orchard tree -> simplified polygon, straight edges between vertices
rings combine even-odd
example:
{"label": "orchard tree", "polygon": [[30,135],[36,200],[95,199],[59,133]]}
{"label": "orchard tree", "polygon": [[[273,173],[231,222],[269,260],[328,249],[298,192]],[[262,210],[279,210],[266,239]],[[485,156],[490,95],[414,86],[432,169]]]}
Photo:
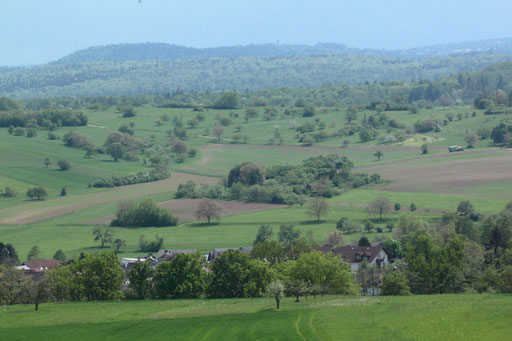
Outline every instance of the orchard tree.
{"label": "orchard tree", "polygon": [[278,280],[271,282],[267,287],[267,294],[271,297],[275,298],[276,302],[276,309],[280,309],[280,301],[284,296],[284,285]]}
{"label": "orchard tree", "polygon": [[102,226],[98,225],[93,228],[92,231],[94,237],[94,241],[100,241],[101,245],[101,249],[102,248],[107,244],[111,244],[113,239],[113,234],[112,230],[108,227],[106,226]]}
{"label": "orchard tree", "polygon": [[385,197],[376,197],[369,205],[367,209],[370,213],[378,214],[379,215],[379,219],[382,219],[383,214],[388,213],[392,211],[392,205],[389,199]]}
{"label": "orchard tree", "polygon": [[177,154],[183,154],[187,152],[189,148],[187,144],[183,141],[177,138],[173,140],[171,147],[171,151]]}
{"label": "orchard tree", "polygon": [[49,165],[50,165],[51,161],[49,157],[46,157],[44,161],[44,163],[46,167],[47,169]]}
{"label": "orchard tree", "polygon": [[222,208],[218,203],[213,200],[209,199],[203,199],[199,204],[195,214],[198,219],[202,219],[203,218],[208,220],[208,224],[210,224],[211,220],[211,219],[215,219],[219,220],[221,216]]}
{"label": "orchard tree", "polygon": [[381,150],[377,150],[374,154],[375,158],[376,156],[379,162],[380,160],[383,156],[384,155],[382,151]]}
{"label": "orchard tree", "polygon": [[118,142],[116,142],[109,145],[106,150],[107,154],[111,156],[114,160],[116,162],[121,158],[123,157],[124,153],[124,148],[122,144]]}
{"label": "orchard tree", "polygon": [[401,209],[401,204],[397,202],[397,203],[394,204],[394,210],[397,214]]}
{"label": "orchard tree", "polygon": [[467,148],[474,148],[474,144],[478,141],[478,136],[473,132],[468,132],[465,137],[465,141],[467,144]]}
{"label": "orchard tree", "polygon": [[422,154],[428,154],[429,150],[428,145],[429,144],[425,143],[421,146]]}
{"label": "orchard tree", "polygon": [[308,214],[317,218],[317,221],[320,221],[321,216],[326,215],[328,214],[329,210],[329,205],[326,199],[321,197],[316,197],[311,200],[308,205]]}
{"label": "orchard tree", "polygon": [[63,159],[59,159],[61,160],[58,160],[57,164],[61,171],[66,171],[72,168],[71,163],[68,161]]}
{"label": "orchard tree", "polygon": [[46,190],[42,187],[40,186],[36,186],[38,187],[34,187],[27,190],[26,196],[30,198],[31,199],[44,200],[47,196],[48,195]]}

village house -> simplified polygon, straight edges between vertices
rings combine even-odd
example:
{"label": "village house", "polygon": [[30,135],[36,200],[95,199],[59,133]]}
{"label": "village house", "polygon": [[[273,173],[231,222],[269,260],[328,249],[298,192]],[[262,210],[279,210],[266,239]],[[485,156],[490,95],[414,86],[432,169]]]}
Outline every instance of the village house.
{"label": "village house", "polygon": [[318,251],[326,253],[331,252],[341,256],[342,260],[350,264],[351,271],[357,271],[364,259],[370,265],[374,266],[378,269],[382,269],[391,262],[391,258],[387,251],[383,247],[382,245],[362,246],[350,246],[352,245],[335,247],[331,244],[325,244],[324,246],[315,248]]}
{"label": "village house", "polygon": [[60,262],[58,260],[52,259],[48,259],[50,260],[43,260],[27,261],[16,267],[16,269],[21,270],[25,272],[33,272],[31,273],[39,272],[43,272],[54,269],[55,268],[60,266]]}

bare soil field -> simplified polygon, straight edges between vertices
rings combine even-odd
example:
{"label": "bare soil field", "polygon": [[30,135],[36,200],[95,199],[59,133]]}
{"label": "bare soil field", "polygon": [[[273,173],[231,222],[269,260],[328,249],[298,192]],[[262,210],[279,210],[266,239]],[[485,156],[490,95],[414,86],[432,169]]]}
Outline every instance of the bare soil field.
{"label": "bare soil field", "polygon": [[0,210],[0,224],[13,225],[32,223],[46,220],[60,216],[69,214],[81,209],[103,204],[108,202],[124,200],[140,196],[170,192],[175,191],[180,184],[190,180],[201,183],[215,184],[219,182],[219,178],[188,174],[179,172],[173,172],[169,178],[164,180],[147,183],[116,187],[106,191],[65,198],[60,198],[43,201],[34,201],[17,207]]}
{"label": "bare soil field", "polygon": [[[501,150],[480,150],[478,151],[466,151],[462,153],[447,153],[425,158],[421,161],[415,160],[405,160],[372,165],[360,168],[361,171],[378,173],[385,179],[395,182],[379,189],[388,190],[414,192],[447,193],[457,193],[457,190],[462,188],[502,181],[512,180],[512,152]],[[475,158],[467,158],[468,154],[474,154]]]}
{"label": "bare soil field", "polygon": [[[157,204],[161,207],[169,209],[173,214],[179,217],[179,223],[197,220],[195,216],[195,212],[201,200],[202,199],[177,199],[163,202]],[[250,203],[231,201],[215,200],[222,208],[221,216],[226,216],[249,212],[253,212],[278,208],[286,207],[286,205],[282,205],[259,203]],[[88,224],[109,224],[114,217],[113,215],[106,217],[85,222]]]}

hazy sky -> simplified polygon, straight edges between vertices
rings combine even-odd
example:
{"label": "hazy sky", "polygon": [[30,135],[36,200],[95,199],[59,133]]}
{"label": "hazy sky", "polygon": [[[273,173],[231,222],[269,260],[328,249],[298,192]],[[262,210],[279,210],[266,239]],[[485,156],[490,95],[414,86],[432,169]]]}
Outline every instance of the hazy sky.
{"label": "hazy sky", "polygon": [[405,48],[436,44],[493,38],[512,37],[512,0],[316,0],[312,1],[296,0],[24,0],[0,0],[0,22],[2,49],[0,55],[0,65],[40,64],[57,59],[76,50],[96,45],[137,42],[163,42],[196,47],[205,47],[276,42],[313,44],[317,42],[335,42],[344,43],[351,47],[391,48]]}

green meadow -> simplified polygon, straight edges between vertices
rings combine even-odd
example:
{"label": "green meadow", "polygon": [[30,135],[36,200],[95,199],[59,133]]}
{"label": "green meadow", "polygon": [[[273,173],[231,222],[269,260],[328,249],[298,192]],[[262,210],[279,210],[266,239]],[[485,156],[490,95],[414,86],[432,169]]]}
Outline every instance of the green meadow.
{"label": "green meadow", "polygon": [[[88,184],[99,178],[151,170],[142,160],[113,162],[108,155],[100,154],[93,158],[85,158],[85,151],[64,146],[61,140],[47,140],[47,130],[37,129],[37,137],[10,136],[5,128],[0,129],[0,189],[8,185],[18,193],[14,198],[0,197],[0,240],[14,244],[22,259],[32,246],[38,245],[45,257],[50,257],[60,248],[69,256],[99,250],[91,237],[92,221],[113,215],[119,202],[129,199],[138,201],[149,198],[161,203],[172,199],[177,185],[186,181],[217,183],[235,165],[245,161],[255,161],[267,166],[280,163],[297,164],[308,157],[333,153],[346,156],[353,161],[357,171],[389,174],[390,180],[380,185],[350,190],[330,199],[331,212],[319,222],[308,216],[306,207],[297,206],[254,212],[243,212],[225,217],[216,224],[206,225],[201,222],[184,222],[175,227],[155,228],[114,228],[115,236],[126,240],[127,246],[120,255],[137,255],[140,235],[152,238],[157,234],[163,237],[167,248],[193,248],[204,251],[219,247],[247,246],[251,244],[260,225],[271,224],[276,234],[281,224],[292,224],[315,243],[321,244],[340,218],[347,217],[361,223],[370,218],[381,228],[388,222],[395,222],[404,212],[387,214],[382,222],[366,212],[365,206],[377,196],[384,196],[406,208],[413,202],[419,209],[412,214],[420,215],[435,225],[443,212],[454,211],[460,200],[471,200],[477,211],[486,214],[497,213],[512,198],[503,184],[512,183],[512,179],[485,179],[488,168],[496,159],[507,163],[508,151],[499,151],[486,140],[478,141],[474,150],[448,154],[447,147],[454,144],[464,145],[466,131],[476,131],[480,126],[491,128],[506,116],[501,115],[487,116],[477,109],[475,118],[471,107],[422,109],[417,115],[402,111],[384,113],[407,126],[429,117],[444,119],[447,113],[462,114],[462,119],[449,122],[441,131],[424,134],[412,134],[403,142],[383,142],[379,139],[392,134],[384,128],[379,129],[379,138],[363,144],[357,136],[332,137],[306,148],[297,142],[295,130],[289,128],[309,122],[325,122],[325,131],[330,134],[345,126],[345,110],[333,108],[321,108],[314,118],[284,116],[282,108],[273,120],[264,120],[262,108],[259,115],[245,122],[245,110],[207,110],[196,128],[187,128],[187,145],[198,149],[197,155],[180,163],[170,162],[171,178],[159,182],[126,186],[110,189],[89,188]],[[110,132],[129,122],[135,123],[135,136],[143,141],[155,141],[159,144],[171,143],[166,131],[171,130],[173,117],[181,117],[185,126],[197,113],[190,109],[168,109],[137,106],[137,117],[125,118],[114,109],[107,111],[87,111],[89,126],[58,129],[55,134],[60,137],[70,131],[76,131],[88,137],[97,146],[101,146]],[[446,169],[463,161],[480,162],[480,169],[471,169],[474,179],[454,189],[425,182],[421,172],[423,168]],[[45,187],[49,197],[44,201],[31,201],[24,196],[26,189],[37,185]],[[218,142],[212,133],[219,117],[230,117],[231,121]],[[73,169],[61,172],[55,164],[60,159],[70,160]],[[235,133],[249,137],[249,144],[233,144],[231,139]],[[357,240],[364,233],[360,231],[345,236],[347,243]],[[370,240],[378,240],[392,233],[369,233]],[[426,141],[429,145],[429,155],[421,155],[420,146]],[[378,148],[385,154],[380,162],[373,155]],[[165,114],[170,119],[159,126],[156,122]],[[374,115],[374,111],[360,111],[358,117]],[[67,197],[58,196],[63,186],[67,189]],[[52,161],[47,169],[43,163],[46,157]],[[277,130],[283,142],[273,137]],[[416,171],[418,180],[409,179]],[[344,139],[349,144],[342,147]],[[317,125],[315,132],[322,130]]]}
{"label": "green meadow", "polygon": [[147,301],[58,303],[43,304],[36,313],[32,305],[0,306],[0,332],[4,340],[50,339],[55,340],[166,340],[171,338],[179,340],[276,340],[454,340],[504,340],[509,339],[512,310],[512,295],[476,295],[462,294],[400,297],[349,297],[331,296],[303,299],[297,304],[293,298],[285,298],[281,303],[281,309],[275,310],[275,302],[272,298],[250,299],[214,299]]}

